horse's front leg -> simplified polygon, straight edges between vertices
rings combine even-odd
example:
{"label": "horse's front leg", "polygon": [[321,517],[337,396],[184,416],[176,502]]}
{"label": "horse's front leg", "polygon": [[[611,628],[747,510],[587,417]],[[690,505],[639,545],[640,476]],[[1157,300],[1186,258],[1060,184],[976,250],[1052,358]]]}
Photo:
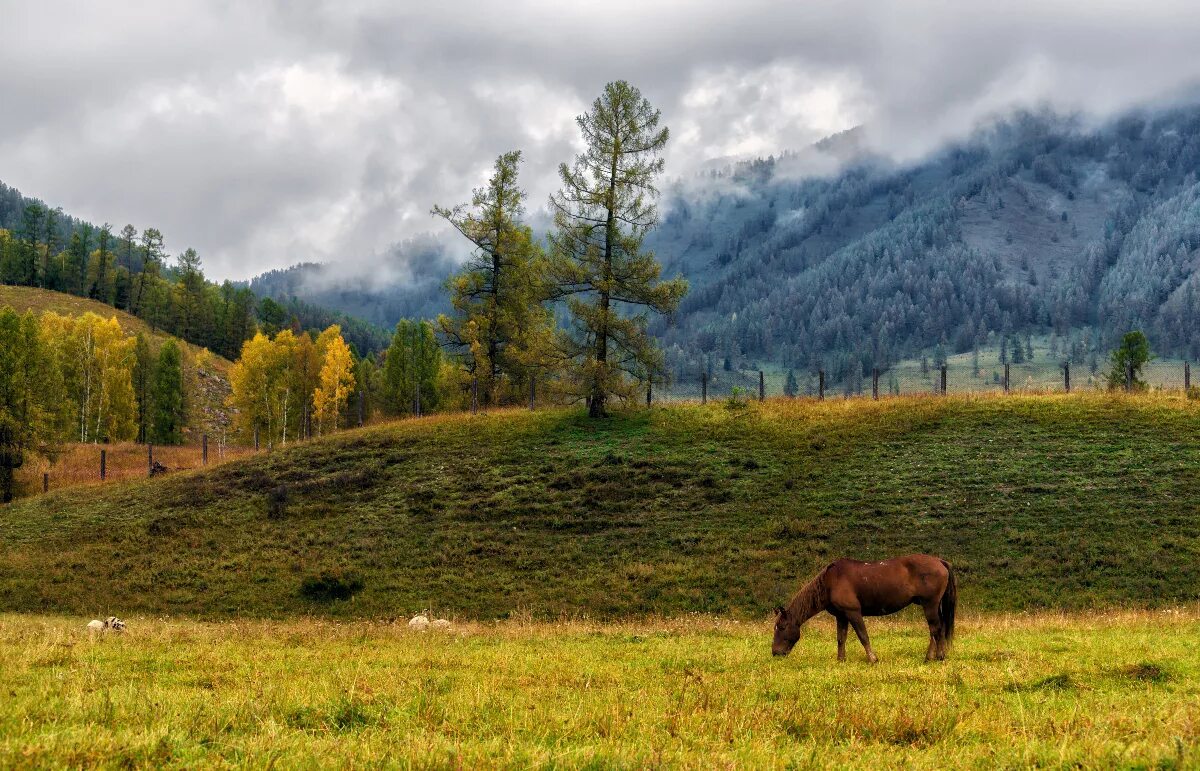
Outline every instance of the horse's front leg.
{"label": "horse's front leg", "polygon": [[857,612],[847,615],[849,623],[854,629],[858,638],[865,649],[869,663],[877,663],[878,659],[872,649],[861,612]]}
{"label": "horse's front leg", "polygon": [[848,620],[842,615],[837,618],[837,658],[838,662],[844,662],[846,659],[845,644],[847,639],[849,624]]}

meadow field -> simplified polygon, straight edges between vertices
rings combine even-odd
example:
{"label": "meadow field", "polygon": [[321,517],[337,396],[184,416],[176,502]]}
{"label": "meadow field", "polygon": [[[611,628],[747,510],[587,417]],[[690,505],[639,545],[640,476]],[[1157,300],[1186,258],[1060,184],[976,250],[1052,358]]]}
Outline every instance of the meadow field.
{"label": "meadow field", "polygon": [[0,767],[337,767],[390,766],[426,768],[555,767],[626,768],[665,765],[696,768],[733,767],[1192,767],[1200,762],[1200,609],[1193,605],[1172,609],[1076,614],[965,614],[950,661],[922,664],[926,630],[915,611],[869,623],[881,664],[869,666],[856,643],[846,664],[834,663],[834,629],[825,617],[812,621],[791,657],[775,659],[769,653],[769,620],[743,622],[702,616],[608,623],[515,621],[456,624],[448,633],[409,632],[404,624],[316,620],[203,622],[133,618],[125,635],[88,635],[80,618],[0,615]]}
{"label": "meadow field", "polygon": [[214,466],[117,484],[63,489],[17,501],[0,515],[0,607],[10,611],[98,616],[165,613],[204,616],[391,618],[431,607],[480,621],[529,612],[544,620],[579,614],[606,619],[696,612],[759,618],[794,591],[799,582],[839,556],[879,559],[910,552],[936,553],[955,564],[966,608],[999,610],[1161,607],[1199,599],[1195,572],[1200,556],[1200,403],[1177,394],[958,396],[842,401],[770,400],[764,404],[654,407],[591,422],[576,409],[437,416],[349,431]]}

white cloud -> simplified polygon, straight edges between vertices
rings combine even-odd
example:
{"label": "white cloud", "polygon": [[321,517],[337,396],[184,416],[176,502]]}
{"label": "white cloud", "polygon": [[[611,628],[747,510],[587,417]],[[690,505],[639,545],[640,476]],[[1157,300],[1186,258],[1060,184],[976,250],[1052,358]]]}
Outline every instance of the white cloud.
{"label": "white cloud", "polygon": [[242,277],[302,260],[331,260],[364,270],[393,243],[439,227],[428,214],[431,204],[465,202],[501,152],[522,148],[532,211],[554,187],[557,163],[569,160],[579,144],[574,121],[609,79],[627,78],[661,108],[674,136],[668,155],[668,173],[685,175],[715,157],[777,153],[862,122],[875,149],[909,158],[1016,106],[1043,106],[1100,115],[1178,93],[1200,79],[1194,41],[1200,32],[1200,4],[1179,2],[935,2],[928,0],[821,2],[552,2],[546,1],[414,3],[360,2],[252,3],[194,0],[108,3],[0,0],[6,31],[0,57],[0,179],[88,219],[162,228],[173,252],[195,245],[214,277]]}

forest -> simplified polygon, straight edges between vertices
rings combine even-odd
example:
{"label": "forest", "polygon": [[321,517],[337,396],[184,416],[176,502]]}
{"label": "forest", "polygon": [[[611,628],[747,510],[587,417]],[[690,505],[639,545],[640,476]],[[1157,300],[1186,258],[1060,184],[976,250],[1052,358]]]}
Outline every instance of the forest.
{"label": "forest", "polygon": [[285,327],[301,330],[320,330],[336,324],[360,352],[367,353],[386,347],[389,338],[384,330],[344,314],[292,297],[259,297],[246,286],[227,281],[217,284],[206,279],[199,254],[190,247],[173,258],[164,252],[163,234],[156,228],[137,229],[130,224],[115,232],[109,223],[99,226],[76,219],[0,182],[0,283],[49,289],[99,301],[143,319],[154,330],[161,330],[230,359],[238,357],[242,344],[260,328],[271,334]]}

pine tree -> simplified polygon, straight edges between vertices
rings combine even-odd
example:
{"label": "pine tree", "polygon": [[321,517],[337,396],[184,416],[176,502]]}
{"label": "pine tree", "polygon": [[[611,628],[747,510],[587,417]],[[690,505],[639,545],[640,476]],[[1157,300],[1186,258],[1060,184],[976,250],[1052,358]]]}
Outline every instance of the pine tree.
{"label": "pine tree", "polygon": [[[572,165],[560,165],[561,190],[550,198],[556,221],[552,241],[555,285],[560,296],[567,297],[573,326],[562,338],[563,354],[576,365],[571,377],[580,396],[587,395],[591,417],[602,417],[611,394],[632,399],[636,387],[624,375],[661,377],[664,372],[662,356],[647,331],[648,313],[674,312],[688,285],[681,279],[661,281],[661,266],[643,246],[644,235],[657,224],[655,179],[663,170],[662,152],[670,136],[666,127],[659,128],[660,114],[638,90],[623,80],[608,84],[589,112],[576,118],[587,148]],[[637,315],[625,316],[618,311],[623,307],[641,309]]]}
{"label": "pine tree", "polygon": [[150,436],[153,443],[174,445],[182,442],[182,431],[186,422],[182,361],[181,352],[174,340],[168,340],[161,346],[154,373],[151,400]]}

